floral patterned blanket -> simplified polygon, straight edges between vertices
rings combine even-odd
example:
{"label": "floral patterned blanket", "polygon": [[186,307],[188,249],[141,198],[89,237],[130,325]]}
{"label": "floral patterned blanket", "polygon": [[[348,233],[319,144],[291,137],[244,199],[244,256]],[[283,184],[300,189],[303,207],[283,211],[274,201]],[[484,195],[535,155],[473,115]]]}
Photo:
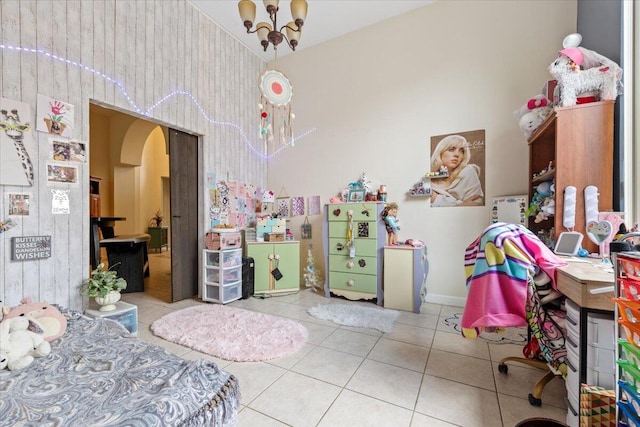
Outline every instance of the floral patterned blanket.
{"label": "floral patterned blanket", "polygon": [[171,354],[160,347],[138,340],[117,322],[106,319],[90,319],[81,317],[70,321],[64,336],[52,342],[52,351],[47,357],[39,358],[22,370],[0,372],[0,426],[7,426],[218,426],[235,426],[240,397],[237,378],[219,369],[215,363],[203,360],[188,361]]}

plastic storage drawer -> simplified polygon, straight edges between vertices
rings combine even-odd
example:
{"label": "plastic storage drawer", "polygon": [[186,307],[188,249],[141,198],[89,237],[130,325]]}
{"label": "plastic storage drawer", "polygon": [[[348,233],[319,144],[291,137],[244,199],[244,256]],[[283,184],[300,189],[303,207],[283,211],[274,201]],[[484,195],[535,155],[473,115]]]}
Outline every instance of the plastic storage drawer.
{"label": "plastic storage drawer", "polygon": [[224,304],[230,302],[240,299],[242,295],[242,282],[239,282],[232,284],[224,286],[205,286],[205,298],[208,300],[213,300],[218,301]]}

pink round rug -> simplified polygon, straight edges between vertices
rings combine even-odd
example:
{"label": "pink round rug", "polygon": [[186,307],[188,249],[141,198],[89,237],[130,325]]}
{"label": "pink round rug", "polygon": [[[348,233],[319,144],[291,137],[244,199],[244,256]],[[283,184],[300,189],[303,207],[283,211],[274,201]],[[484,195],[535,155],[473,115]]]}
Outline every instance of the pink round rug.
{"label": "pink round rug", "polygon": [[151,324],[151,330],[155,335],[170,341],[219,358],[232,361],[264,361],[286,356],[296,352],[306,343],[309,333],[303,325],[291,320],[275,316],[217,304],[202,304],[177,311],[164,316]]}

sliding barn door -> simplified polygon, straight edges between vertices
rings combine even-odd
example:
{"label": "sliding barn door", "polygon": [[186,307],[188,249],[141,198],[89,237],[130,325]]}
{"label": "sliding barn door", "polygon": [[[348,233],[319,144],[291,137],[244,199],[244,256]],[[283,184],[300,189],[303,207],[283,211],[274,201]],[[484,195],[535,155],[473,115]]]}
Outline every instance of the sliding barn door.
{"label": "sliding barn door", "polygon": [[172,302],[192,297],[198,294],[198,269],[200,253],[198,243],[198,137],[169,128],[170,180],[171,241],[172,291]]}

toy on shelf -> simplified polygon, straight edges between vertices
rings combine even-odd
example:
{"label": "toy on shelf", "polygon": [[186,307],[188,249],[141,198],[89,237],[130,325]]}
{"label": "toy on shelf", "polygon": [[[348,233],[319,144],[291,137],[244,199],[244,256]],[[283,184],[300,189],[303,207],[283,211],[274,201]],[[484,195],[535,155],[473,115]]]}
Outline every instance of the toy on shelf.
{"label": "toy on shelf", "polygon": [[538,172],[533,174],[532,179],[535,180],[542,180],[544,176],[545,177],[549,177],[555,173],[554,165],[553,161],[550,161],[547,167]]}
{"label": "toy on shelf", "polygon": [[422,180],[418,182],[407,192],[408,197],[409,196],[429,196],[431,193],[431,189],[424,184],[426,183]]}
{"label": "toy on shelf", "polygon": [[381,216],[385,224],[386,229],[388,234],[388,245],[392,246],[397,244],[397,234],[400,229],[399,224],[399,220],[397,219],[398,207],[397,203],[393,202],[387,204],[381,213]]}
{"label": "toy on shelf", "polygon": [[538,185],[530,203],[529,207],[526,212],[526,216],[533,216],[535,224],[547,219],[555,214],[555,186],[553,181],[544,181]]}
{"label": "toy on shelf", "polygon": [[595,93],[597,100],[615,100],[621,91],[621,85],[622,69],[617,63],[595,52],[579,46],[582,40],[579,34],[575,33],[565,37],[563,44],[564,49],[560,50],[558,58],[548,66],[549,72],[557,80],[560,93],[560,106],[565,107],[579,104],[578,98],[587,94]]}
{"label": "toy on shelf", "polygon": [[424,177],[424,178],[428,179],[435,178],[445,178],[449,176],[448,167],[443,165],[438,171],[431,171],[426,173]]}
{"label": "toy on shelf", "polygon": [[520,129],[528,139],[531,135],[547,118],[553,110],[551,102],[544,95],[540,94],[530,99],[522,106],[518,109],[514,111],[514,116],[518,121]]}

